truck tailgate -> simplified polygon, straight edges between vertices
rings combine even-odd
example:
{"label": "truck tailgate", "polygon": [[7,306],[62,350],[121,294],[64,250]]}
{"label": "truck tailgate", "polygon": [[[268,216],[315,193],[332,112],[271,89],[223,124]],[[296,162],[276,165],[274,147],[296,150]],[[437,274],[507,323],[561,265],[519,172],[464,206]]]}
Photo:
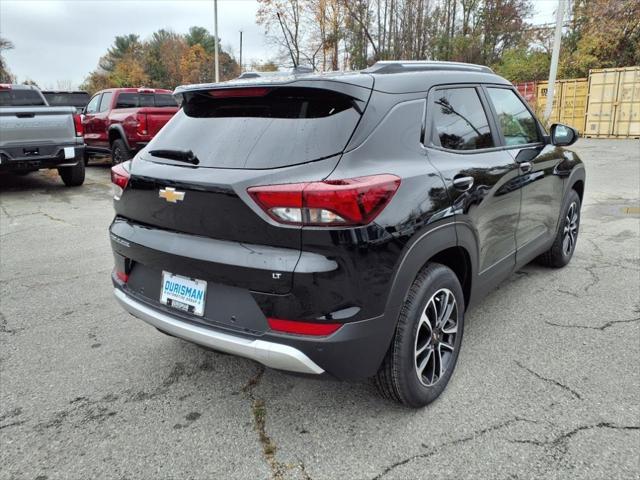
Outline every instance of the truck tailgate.
{"label": "truck tailgate", "polygon": [[157,133],[173,116],[178,111],[178,107],[143,107],[138,110],[138,114],[142,114],[146,115],[146,119],[147,131],[150,136],[154,137]]}
{"label": "truck tailgate", "polygon": [[76,137],[73,116],[75,109],[71,107],[2,107],[0,111],[0,147],[6,147],[28,145],[68,144],[74,143]]}

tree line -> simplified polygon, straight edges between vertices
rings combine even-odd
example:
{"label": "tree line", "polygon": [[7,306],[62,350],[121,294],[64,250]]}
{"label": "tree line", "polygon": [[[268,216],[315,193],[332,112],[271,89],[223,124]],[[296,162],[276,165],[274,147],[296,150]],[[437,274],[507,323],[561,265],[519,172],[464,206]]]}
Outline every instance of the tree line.
{"label": "tree line", "polygon": [[[547,79],[549,69],[554,25],[534,25],[530,22],[533,11],[532,0],[258,0],[259,6],[256,21],[262,26],[273,49],[273,56],[261,64],[251,64],[250,69],[273,70],[307,64],[317,71],[364,69],[379,60],[450,60],[488,65],[512,82]],[[191,27],[185,35],[162,28],[143,40],[136,34],[118,36],[81,87],[91,92],[108,87],[141,86],[172,89],[181,84],[214,82],[214,38],[205,27]],[[565,17],[558,78],[574,78],[588,76],[588,69],[640,65],[640,0],[570,0],[570,9]],[[219,54],[220,78],[226,80],[237,77],[242,70],[231,52],[221,49]],[[15,81],[1,52],[14,47],[9,40],[0,38],[0,82]],[[555,2],[545,2],[547,8],[555,9]]]}
{"label": "tree line", "polygon": [[[142,86],[173,89],[178,85],[185,84],[214,82],[214,63],[215,39],[205,28],[194,26],[185,34],[176,33],[170,30],[162,29],[155,32],[147,39],[143,40],[136,34],[116,36],[114,42],[105,55],[100,58],[97,68],[89,74],[81,88],[91,92],[106,88],[132,86]],[[240,68],[234,57],[229,53],[220,48],[219,57],[220,79],[225,80],[238,76]]]}
{"label": "tree line", "polygon": [[[307,64],[317,70],[362,69],[379,60],[430,60],[459,61],[487,65],[513,82],[545,79],[548,75],[554,24],[536,26],[530,23],[533,7],[531,0],[258,0],[260,6],[256,21],[263,26],[270,41],[279,51],[278,62],[287,66]],[[640,65],[640,0],[573,0],[565,22],[559,74],[563,78],[587,76],[589,68]],[[547,2],[548,8],[555,8],[555,2]]]}

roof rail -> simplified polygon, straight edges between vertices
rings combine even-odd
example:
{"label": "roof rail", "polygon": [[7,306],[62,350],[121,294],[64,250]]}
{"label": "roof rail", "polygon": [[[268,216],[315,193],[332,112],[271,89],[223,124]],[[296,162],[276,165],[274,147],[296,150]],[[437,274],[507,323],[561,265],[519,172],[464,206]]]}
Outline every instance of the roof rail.
{"label": "roof rail", "polygon": [[494,73],[492,69],[486,66],[457,62],[435,61],[406,61],[401,60],[397,61],[379,61],[362,72],[369,73],[385,74],[394,73],[401,73],[421,71],[456,70],[457,71],[469,71],[489,73]]}

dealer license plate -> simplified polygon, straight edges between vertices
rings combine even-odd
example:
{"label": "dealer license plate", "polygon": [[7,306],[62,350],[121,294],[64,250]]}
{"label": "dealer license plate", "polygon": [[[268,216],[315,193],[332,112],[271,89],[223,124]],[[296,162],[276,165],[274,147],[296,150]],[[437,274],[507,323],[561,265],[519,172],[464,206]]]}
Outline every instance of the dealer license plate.
{"label": "dealer license plate", "polygon": [[206,291],[207,285],[206,281],[179,276],[169,272],[163,271],[162,274],[161,303],[174,308],[199,316],[203,316],[206,296]]}

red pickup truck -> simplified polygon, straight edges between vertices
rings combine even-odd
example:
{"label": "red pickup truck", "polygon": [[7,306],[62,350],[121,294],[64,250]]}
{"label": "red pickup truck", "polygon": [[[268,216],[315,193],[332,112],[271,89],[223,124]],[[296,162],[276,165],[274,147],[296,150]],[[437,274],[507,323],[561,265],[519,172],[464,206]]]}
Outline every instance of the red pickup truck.
{"label": "red pickup truck", "polygon": [[171,118],[178,110],[178,106],[170,90],[142,88],[116,88],[103,90],[95,94],[90,100],[83,112],[83,118],[84,138],[86,146],[85,162],[93,154],[110,154],[114,165],[130,159],[152,139],[155,135]]}

